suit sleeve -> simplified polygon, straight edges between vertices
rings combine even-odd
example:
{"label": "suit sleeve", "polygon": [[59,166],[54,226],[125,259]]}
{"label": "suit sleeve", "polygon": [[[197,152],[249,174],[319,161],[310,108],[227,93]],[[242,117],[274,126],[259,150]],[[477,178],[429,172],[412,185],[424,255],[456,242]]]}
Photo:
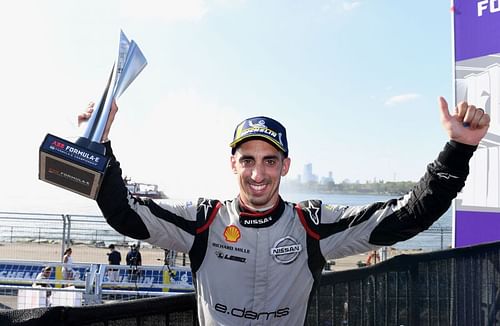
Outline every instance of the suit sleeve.
{"label": "suit sleeve", "polygon": [[163,248],[186,252],[191,248],[196,230],[196,206],[189,203],[178,203],[172,202],[159,204],[151,200],[142,200],[131,195],[128,191],[123,180],[120,165],[113,154],[110,142],[105,143],[107,155],[111,158],[97,198],[97,203],[109,225],[122,234],[137,239],[143,240]]}
{"label": "suit sleeve", "polygon": [[323,255],[328,259],[341,257],[361,253],[409,239],[427,229],[449,209],[452,201],[463,187],[469,171],[468,163],[477,147],[450,141],[445,146],[436,160],[427,166],[426,173],[409,193],[398,199],[393,199],[386,202],[379,202],[364,206],[353,207],[329,205],[322,205],[320,232],[320,245]]}

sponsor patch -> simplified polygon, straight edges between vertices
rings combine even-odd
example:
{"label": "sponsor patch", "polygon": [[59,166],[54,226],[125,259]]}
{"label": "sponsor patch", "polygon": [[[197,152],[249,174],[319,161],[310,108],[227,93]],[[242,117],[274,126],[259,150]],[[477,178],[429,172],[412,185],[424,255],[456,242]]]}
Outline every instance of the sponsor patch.
{"label": "sponsor patch", "polygon": [[241,235],[240,230],[235,225],[231,225],[226,227],[223,234],[225,238],[226,241],[230,242],[235,243],[240,239]]}
{"label": "sponsor patch", "polygon": [[247,248],[237,247],[225,244],[221,244],[214,242],[213,241],[212,246],[216,248],[223,249],[227,250],[240,252],[245,254],[249,254],[250,253],[250,249]]}
{"label": "sponsor patch", "polygon": [[275,242],[274,246],[271,248],[270,253],[274,260],[279,263],[284,264],[288,264],[294,261],[298,256],[302,250],[302,245],[296,240],[290,236],[287,236]]}
{"label": "sponsor patch", "polygon": [[307,207],[303,207],[303,210],[308,212],[308,215],[312,221],[315,225],[319,225],[319,218],[318,214],[320,209],[318,207],[314,206],[312,202],[310,201],[307,202]]}
{"label": "sponsor patch", "polygon": [[242,263],[246,263],[246,258],[228,254],[226,254],[220,251],[215,251],[215,255],[220,259],[222,259],[239,262]]}

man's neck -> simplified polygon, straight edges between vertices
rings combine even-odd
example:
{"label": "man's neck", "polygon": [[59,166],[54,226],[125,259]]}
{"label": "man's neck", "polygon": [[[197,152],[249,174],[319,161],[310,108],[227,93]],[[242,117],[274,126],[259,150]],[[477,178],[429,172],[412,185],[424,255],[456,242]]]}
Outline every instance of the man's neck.
{"label": "man's neck", "polygon": [[264,207],[255,207],[250,204],[243,202],[243,201],[240,196],[239,202],[240,200],[240,204],[245,210],[255,212],[264,212],[272,209],[276,207],[279,201],[279,198],[273,203],[268,206]]}

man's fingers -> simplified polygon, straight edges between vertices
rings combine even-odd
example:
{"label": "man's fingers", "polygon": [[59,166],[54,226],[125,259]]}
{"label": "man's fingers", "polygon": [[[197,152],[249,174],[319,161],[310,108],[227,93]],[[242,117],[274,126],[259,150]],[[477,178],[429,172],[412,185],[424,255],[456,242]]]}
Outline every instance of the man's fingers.
{"label": "man's fingers", "polygon": [[478,126],[477,126],[479,129],[485,127],[489,127],[490,123],[490,116],[491,115],[484,113],[480,120],[479,119]]}
{"label": "man's fingers", "polygon": [[448,121],[451,117],[450,115],[447,101],[442,97],[440,96],[438,100],[441,114],[441,119],[444,121]]}
{"label": "man's fingers", "polygon": [[489,126],[490,120],[490,116],[484,112],[484,110],[480,108],[477,108],[474,113],[474,115],[470,124],[473,129],[480,129],[486,126]]}
{"label": "man's fingers", "polygon": [[91,116],[93,111],[94,111],[92,107],[93,107],[93,102],[91,107],[89,103],[89,106],[86,112],[84,112],[78,115],[78,126],[79,126],[83,123],[89,120]]}
{"label": "man's fingers", "polygon": [[477,109],[474,105],[469,105],[465,111],[465,112],[462,122],[463,120],[463,124],[473,128],[475,128],[474,124],[478,124],[477,123],[478,120],[475,121],[474,119]]}
{"label": "man's fingers", "polygon": [[463,101],[459,103],[456,108],[456,112],[458,121],[463,122],[464,122],[464,118],[467,112],[469,106],[467,102]]}

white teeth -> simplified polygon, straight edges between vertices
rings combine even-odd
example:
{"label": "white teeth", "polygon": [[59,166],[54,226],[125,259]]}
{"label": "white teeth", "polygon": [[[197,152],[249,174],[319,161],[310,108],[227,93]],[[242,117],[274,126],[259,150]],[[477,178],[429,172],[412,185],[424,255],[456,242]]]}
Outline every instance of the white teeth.
{"label": "white teeth", "polygon": [[254,184],[250,185],[251,188],[257,191],[260,191],[264,189],[266,185],[252,185]]}

